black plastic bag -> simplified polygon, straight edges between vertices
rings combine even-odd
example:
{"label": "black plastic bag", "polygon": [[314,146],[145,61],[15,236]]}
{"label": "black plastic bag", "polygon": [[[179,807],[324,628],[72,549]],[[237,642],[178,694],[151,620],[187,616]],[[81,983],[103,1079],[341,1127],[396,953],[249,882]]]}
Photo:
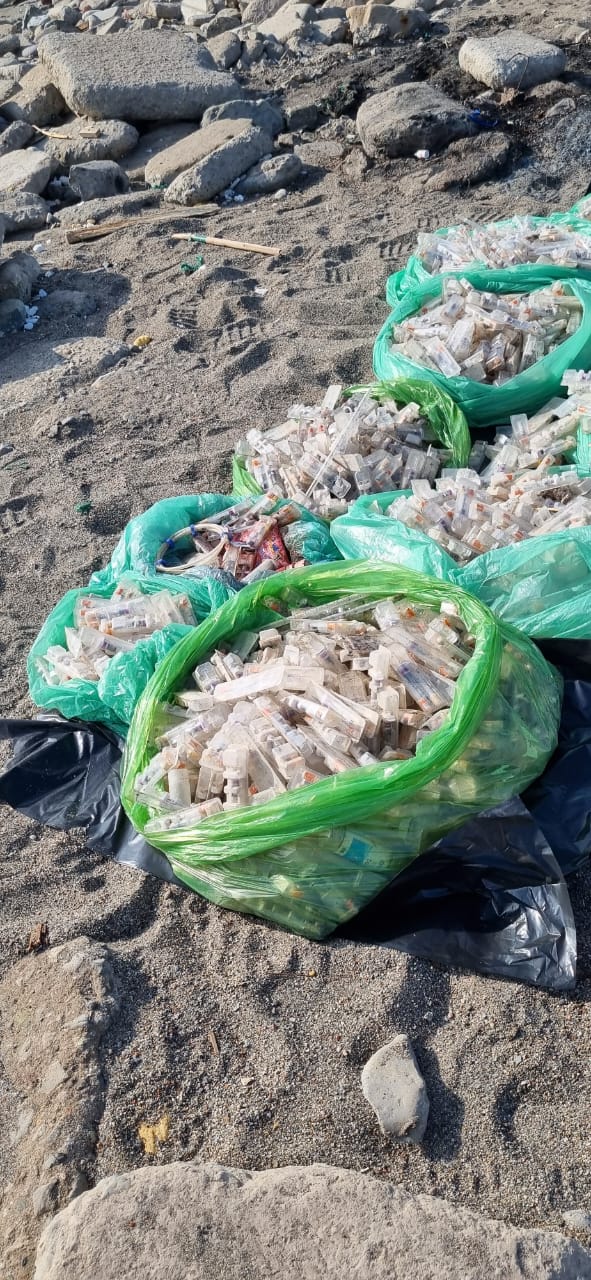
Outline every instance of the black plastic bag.
{"label": "black plastic bag", "polygon": [[[558,747],[542,776],[522,796],[472,820],[417,859],[339,934],[363,943],[387,945],[446,964],[525,981],[558,991],[575,985],[576,946],[572,909],[565,878],[584,865],[591,847],[591,646],[580,642],[548,642],[540,646],[566,678]],[[48,826],[63,829],[84,826],[90,847],[177,885],[167,860],[134,831],[119,805],[119,768],[123,743],[99,726],[46,717],[32,721],[0,720],[0,737],[13,741],[13,757],[0,776],[0,800]]]}

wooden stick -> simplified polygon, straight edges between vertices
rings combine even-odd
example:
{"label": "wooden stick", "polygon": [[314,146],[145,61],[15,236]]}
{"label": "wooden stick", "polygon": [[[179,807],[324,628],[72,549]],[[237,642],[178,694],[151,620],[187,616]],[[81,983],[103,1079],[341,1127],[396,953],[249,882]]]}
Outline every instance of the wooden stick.
{"label": "wooden stick", "polygon": [[112,221],[89,227],[72,228],[66,231],[66,237],[67,243],[72,244],[95,240],[131,226],[142,226],[166,221],[197,217],[219,211],[219,206],[212,204],[210,205],[203,205],[189,213],[180,211],[172,213],[160,212],[148,217],[138,216],[123,217]]}
{"label": "wooden stick", "polygon": [[280,249],[277,247],[269,247],[254,243],[238,241],[213,236],[197,235],[190,233],[175,233],[170,238],[174,240],[186,240],[211,245],[274,256],[280,255]]}
{"label": "wooden stick", "polygon": [[65,134],[55,131],[45,129],[34,125],[29,126],[36,132],[51,139],[63,140],[61,139],[70,140],[74,140],[76,135]]}

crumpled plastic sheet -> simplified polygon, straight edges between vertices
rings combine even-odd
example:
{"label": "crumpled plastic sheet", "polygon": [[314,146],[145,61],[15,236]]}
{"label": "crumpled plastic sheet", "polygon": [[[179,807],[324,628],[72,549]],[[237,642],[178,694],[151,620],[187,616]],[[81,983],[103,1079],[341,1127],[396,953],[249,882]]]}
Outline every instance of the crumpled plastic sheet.
{"label": "crumpled plastic sheet", "polygon": [[[414,861],[401,875],[338,934],[363,944],[384,945],[446,964],[530,983],[554,990],[570,989],[576,981],[576,939],[572,907],[565,877],[585,866],[591,846],[591,645],[578,642],[545,642],[540,646],[565,676],[565,691],[558,747],[542,776],[521,796],[471,820]],[[139,836],[123,814],[119,801],[119,772],[122,744],[112,733],[98,726],[46,716],[33,720],[0,720],[0,738],[13,741],[13,757],[0,775],[0,800],[35,820],[61,830],[84,826],[89,847],[171,883],[178,883],[165,857]]]}

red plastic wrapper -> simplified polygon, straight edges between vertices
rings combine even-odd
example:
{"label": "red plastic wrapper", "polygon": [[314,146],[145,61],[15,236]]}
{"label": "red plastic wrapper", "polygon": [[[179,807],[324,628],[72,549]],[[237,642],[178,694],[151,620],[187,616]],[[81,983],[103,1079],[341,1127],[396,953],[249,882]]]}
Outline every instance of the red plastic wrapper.
{"label": "red plastic wrapper", "polygon": [[257,555],[258,564],[264,560],[270,560],[277,571],[283,571],[291,566],[291,562],[280,532],[278,524],[275,522],[269,532],[262,541],[259,547]]}

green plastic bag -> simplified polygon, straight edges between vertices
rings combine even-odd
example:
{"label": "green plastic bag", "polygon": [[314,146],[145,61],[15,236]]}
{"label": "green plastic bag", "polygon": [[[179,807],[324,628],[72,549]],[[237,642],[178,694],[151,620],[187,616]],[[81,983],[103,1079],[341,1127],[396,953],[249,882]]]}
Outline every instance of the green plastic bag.
{"label": "green plastic bag", "polygon": [[[480,384],[463,377],[448,377],[419,365],[392,351],[390,337],[394,326],[421,309],[427,302],[440,297],[445,275],[429,277],[424,283],[409,291],[397,305],[379,333],[374,346],[374,373],[381,380],[409,377],[425,380],[447,391],[464,412],[471,427],[481,427],[508,422],[512,414],[535,412],[560,391],[563,373],[569,368],[586,369],[591,363],[591,285],[575,279],[567,279],[561,274],[568,288],[581,301],[583,309],[581,322],[577,331],[559,346],[531,367],[500,386]],[[462,275],[478,289],[501,294],[533,291],[551,283],[557,278],[549,268],[529,265],[507,271],[492,272],[482,269],[463,270]]]}
{"label": "green plastic bag", "polygon": [[[37,660],[43,657],[51,645],[65,643],[65,627],[74,625],[74,611],[78,599],[89,592],[109,599],[116,584],[93,584],[91,588],[79,588],[68,591],[47,617],[28,655],[27,666],[30,696],[37,706],[47,710],[57,710],[66,718],[104,724],[120,736],[125,737],[138,697],[148,683],[161,659],[175,646],[179,639],[194,629],[178,623],[172,623],[150,637],[138,641],[132,651],[119,653],[112,660],[98,682],[76,679],[58,686],[49,683],[37,665]],[[163,588],[162,581],[147,580],[127,573],[124,577],[149,595]],[[168,579],[163,584],[175,594],[187,594],[182,583]]]}
{"label": "green plastic bag", "polygon": [[152,758],[160,705],[182,687],[198,662],[242,631],[270,625],[278,617],[267,605],[279,601],[290,607],[327,603],[359,592],[376,601],[401,593],[426,606],[452,599],[475,640],[475,652],[458,679],[454,701],[445,725],[420,742],[415,758],[356,769],[278,797],[264,806],[221,813],[189,829],[171,829],[148,837],[163,852],[182,881],[217,904],[261,916],[308,937],[321,938],[357,912],[436,839],[477,813],[519,792],[542,771],[556,743],[561,701],[561,680],[527,639],[494,617],[488,608],[460,589],[387,564],[358,562],[296,569],[247,588],[213,614],[165,658],[137,705],[126,747],[122,781],[122,803],[137,830],[143,834],[149,811],[134,799],[134,780]]}
{"label": "green plastic bag", "polygon": [[408,527],[403,522],[370,510],[377,505],[383,513],[400,493],[366,495],[351,506],[348,513],[334,521],[331,527],[333,538],[345,558],[372,557],[418,571],[471,592],[487,605],[498,616],[532,638],[591,638],[591,528],[584,527],[536,537],[482,554],[462,568],[426,533]]}
{"label": "green plastic bag", "polygon": [[[418,253],[413,253],[409,258],[405,267],[389,276],[386,283],[386,301],[393,308],[409,292],[433,277]],[[587,205],[587,218],[591,217],[591,197],[586,197],[571,209],[565,212],[556,213],[546,217],[540,216],[527,216],[527,221],[539,228],[545,225],[560,226],[591,236],[591,229],[584,213],[584,206]],[[572,276],[591,280],[591,268],[583,266],[568,268],[557,266],[543,266],[543,269],[556,273],[554,278],[563,279]],[[491,268],[487,262],[475,262],[456,269],[446,269],[443,274],[463,276],[467,271],[476,268],[495,271],[500,268]],[[523,221],[519,216],[485,224],[486,228],[503,230]],[[433,234],[443,239],[458,230],[457,226],[439,228]],[[519,265],[506,270],[515,271],[522,270]]]}
{"label": "green plastic bag", "polygon": [[[144,578],[153,579],[152,592],[170,585],[173,575],[159,574],[154,570],[159,550],[166,537],[181,529],[207,519],[231,506],[235,500],[231,496],[215,494],[179,496],[158,501],[141,514],[128,522],[112,554],[109,564],[92,575],[88,589],[94,591],[106,586],[113,589],[122,576],[130,572]],[[199,620],[223,603],[235,592],[229,577],[216,570],[206,569],[183,575],[180,587],[189,597]]]}
{"label": "green plastic bag", "polygon": [[[392,382],[386,381],[368,386],[351,386],[344,394],[348,398],[357,393],[370,393],[378,403],[391,399],[404,406],[412,402],[417,404],[421,414],[430,425],[438,440],[452,452],[453,465],[465,466],[471,450],[471,440],[465,415],[446,392],[436,386],[415,378],[401,379]],[[262,490],[247,470],[243,460],[235,455],[232,462],[233,492],[240,495],[255,494],[260,495]]]}
{"label": "green plastic bag", "polygon": [[[245,485],[241,491],[236,490],[232,496],[211,494],[182,496],[159,501],[128,523],[106,568],[93,575],[89,586],[110,584],[114,586],[124,572],[130,570],[135,573],[154,577],[160,590],[171,582],[172,575],[156,573],[155,566],[159,551],[168,536],[230,507],[241,497],[261,496],[260,489],[248,490]],[[180,576],[180,581],[201,619],[227,600],[234,592],[230,577],[217,569],[193,570]],[[311,563],[341,558],[331,539],[328,524],[301,507],[301,518],[290,526],[290,536],[300,555]]]}

